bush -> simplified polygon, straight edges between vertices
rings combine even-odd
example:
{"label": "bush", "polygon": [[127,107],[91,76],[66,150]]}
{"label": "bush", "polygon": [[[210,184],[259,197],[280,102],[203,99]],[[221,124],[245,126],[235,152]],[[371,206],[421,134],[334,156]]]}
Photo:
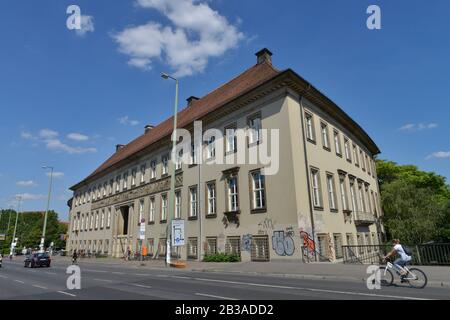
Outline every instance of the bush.
{"label": "bush", "polygon": [[203,261],[206,262],[240,262],[240,257],[237,255],[233,254],[217,253],[219,254],[211,255],[207,255],[205,256]]}

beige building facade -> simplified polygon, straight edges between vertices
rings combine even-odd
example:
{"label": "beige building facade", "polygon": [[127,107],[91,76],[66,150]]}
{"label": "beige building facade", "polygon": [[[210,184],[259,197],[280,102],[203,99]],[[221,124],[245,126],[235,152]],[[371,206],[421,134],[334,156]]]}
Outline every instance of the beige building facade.
{"label": "beige building facade", "polygon": [[[221,252],[238,254],[242,261],[313,260],[336,262],[343,258],[342,245],[376,245],[385,234],[380,219],[382,215],[374,158],[380,151],[363,129],[335,104],[292,70],[279,71],[273,65],[270,51],[264,49],[257,53],[257,64],[229,82],[200,99],[194,97],[188,98],[188,106],[178,114],[178,127],[194,132],[194,121],[202,121],[203,131],[218,129],[222,134],[204,141],[199,153],[194,146],[189,155],[190,163],[172,164],[170,135],[173,129],[172,118],[154,127],[147,126],[143,135],[126,145],[118,145],[115,153],[91,175],[71,188],[74,194],[70,204],[70,224],[67,251],[83,250],[122,258],[129,248],[133,253],[145,250],[153,259],[163,259],[166,253],[167,229],[172,219],[185,220],[185,246],[172,248],[171,253],[184,260],[200,260],[203,256]],[[265,144],[272,158],[278,158],[277,174],[265,174],[266,163],[260,159],[243,163],[236,161],[239,153],[245,153],[245,159],[251,159],[254,152],[258,152]],[[171,166],[176,166],[176,181],[173,213],[169,211]],[[244,143],[238,142],[234,130],[249,132]],[[216,164],[222,153],[229,164]],[[204,163],[195,164],[199,154],[203,155]],[[274,130],[278,133],[278,137],[268,134]],[[140,240],[140,234],[145,234],[145,239]]]}

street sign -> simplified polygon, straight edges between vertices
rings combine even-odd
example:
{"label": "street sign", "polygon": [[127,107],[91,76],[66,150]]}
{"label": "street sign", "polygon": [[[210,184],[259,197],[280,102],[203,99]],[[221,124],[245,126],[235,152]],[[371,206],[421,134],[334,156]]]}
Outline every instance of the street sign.
{"label": "street sign", "polygon": [[185,221],[183,220],[172,220],[172,246],[175,247],[184,246],[185,244]]}
{"label": "street sign", "polygon": [[139,238],[141,240],[145,240],[145,233],[146,229],[145,227],[145,223],[144,223],[140,225]]}
{"label": "street sign", "polygon": [[6,235],[4,234],[0,234],[0,241],[5,241],[6,239]]}

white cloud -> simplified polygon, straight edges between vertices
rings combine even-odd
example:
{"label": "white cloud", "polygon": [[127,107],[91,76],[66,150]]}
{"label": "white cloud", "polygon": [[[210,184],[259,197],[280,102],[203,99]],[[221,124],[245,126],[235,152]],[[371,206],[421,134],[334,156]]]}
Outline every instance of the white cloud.
{"label": "white cloud", "polygon": [[44,198],[46,196],[39,194],[33,194],[27,193],[23,193],[21,194],[16,194],[15,197],[21,197],[22,201],[39,200]]}
{"label": "white cloud", "polygon": [[[62,172],[53,172],[53,178],[60,178],[64,177],[65,174]],[[49,176],[52,174],[49,172],[47,172],[46,175]]]}
{"label": "white cloud", "polygon": [[93,16],[82,15],[81,18],[81,29],[77,29],[75,30],[77,35],[82,37],[83,36],[87,33],[90,32],[94,32],[95,28],[94,27],[94,20]]}
{"label": "white cloud", "polygon": [[401,131],[420,131],[425,130],[434,129],[438,127],[438,124],[434,123],[430,123],[426,124],[422,123],[416,124],[412,123],[408,123],[398,129]]}
{"label": "white cloud", "polygon": [[20,187],[36,187],[37,185],[37,183],[31,180],[26,180],[28,181],[20,181],[16,182],[16,185]]}
{"label": "white cloud", "polygon": [[67,138],[71,140],[78,141],[87,141],[89,140],[89,136],[84,135],[79,133],[71,133],[67,135]]}
{"label": "white cloud", "polygon": [[43,139],[51,139],[55,138],[59,136],[59,133],[55,131],[48,129],[41,129],[39,133],[39,137]]}
{"label": "white cloud", "polygon": [[38,138],[31,134],[32,133],[26,132],[21,132],[21,137],[26,140],[37,140]]}
{"label": "white cloud", "polygon": [[97,149],[92,147],[88,148],[78,147],[73,147],[63,143],[58,139],[49,139],[45,141],[47,149],[54,151],[60,152],[64,152],[70,154],[77,154],[96,153]]}
{"label": "white cloud", "polygon": [[427,159],[438,158],[442,158],[440,159],[446,158],[450,158],[450,151],[438,151],[440,152],[435,152],[428,156]]}
{"label": "white cloud", "polygon": [[146,70],[151,69],[152,61],[156,59],[164,61],[175,71],[175,76],[179,77],[191,75],[199,72],[203,72],[207,65],[209,58],[222,56],[226,51],[237,46],[238,42],[245,37],[235,26],[230,24],[225,17],[212,9],[205,1],[191,0],[137,0],[137,6],[157,10],[171,21],[172,26],[165,26],[151,21],[146,24],[134,27],[129,27],[118,33],[113,35],[114,40],[119,44],[119,51],[130,57],[128,64]]}
{"label": "white cloud", "polygon": [[119,123],[123,125],[136,126],[140,123],[139,121],[130,119],[129,116],[125,116],[118,119]]}

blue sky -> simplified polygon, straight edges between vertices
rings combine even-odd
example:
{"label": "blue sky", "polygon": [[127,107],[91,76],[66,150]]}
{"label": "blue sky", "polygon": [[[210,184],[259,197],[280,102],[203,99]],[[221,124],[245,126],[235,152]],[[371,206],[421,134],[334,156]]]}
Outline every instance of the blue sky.
{"label": "blue sky", "polygon": [[[9,207],[15,194],[24,194],[24,210],[41,210],[45,208],[48,179],[41,165],[53,165],[58,173],[51,205],[65,220],[68,210],[66,202],[70,195],[68,188],[88,175],[113,152],[116,144],[126,143],[142,133],[145,124],[157,124],[171,115],[174,90],[173,83],[160,80],[160,71],[167,71],[181,76],[181,101],[192,95],[202,96],[255,63],[254,53],[265,46],[272,50],[274,65],[281,69],[292,68],[336,102],[370,134],[382,151],[381,157],[405,164],[413,164],[450,178],[450,107],[450,25],[449,21],[450,5],[449,1],[372,1],[356,0],[340,1],[298,1],[215,0],[205,1],[183,0],[132,0],[128,1],[92,0],[4,0],[0,12],[0,129],[1,145],[0,168],[0,207]],[[82,31],[68,30],[66,8],[72,4],[79,5],[83,16]],[[366,27],[367,7],[373,3],[381,7],[381,30],[370,30]]]}

